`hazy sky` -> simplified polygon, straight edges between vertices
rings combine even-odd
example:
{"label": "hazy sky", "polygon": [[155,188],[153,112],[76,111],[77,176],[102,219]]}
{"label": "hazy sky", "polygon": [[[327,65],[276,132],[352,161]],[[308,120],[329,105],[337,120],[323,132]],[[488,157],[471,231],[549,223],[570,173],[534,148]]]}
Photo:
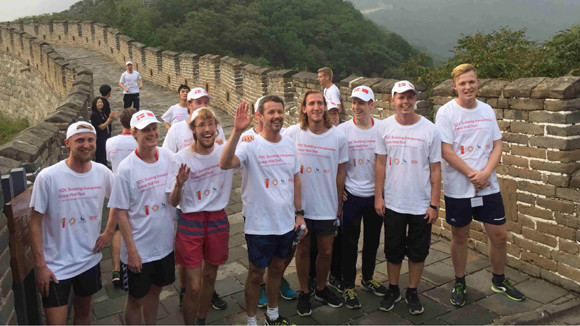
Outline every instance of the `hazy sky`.
{"label": "hazy sky", "polygon": [[0,21],[9,21],[18,18],[28,16],[54,12],[59,12],[69,8],[73,4],[79,0],[0,0]]}

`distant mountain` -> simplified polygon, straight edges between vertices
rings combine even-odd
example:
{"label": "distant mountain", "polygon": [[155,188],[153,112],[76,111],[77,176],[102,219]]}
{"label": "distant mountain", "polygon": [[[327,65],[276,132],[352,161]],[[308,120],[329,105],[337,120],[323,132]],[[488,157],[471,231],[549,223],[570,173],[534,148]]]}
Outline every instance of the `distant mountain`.
{"label": "distant mountain", "polygon": [[548,39],[558,32],[580,23],[580,0],[418,0],[350,0],[353,4],[366,17],[391,31],[400,35],[414,46],[432,55],[436,61],[441,61],[451,56],[450,51],[462,34],[471,34],[479,31],[486,33],[492,30],[507,26],[513,30],[526,28],[528,38],[537,41],[543,41]]}

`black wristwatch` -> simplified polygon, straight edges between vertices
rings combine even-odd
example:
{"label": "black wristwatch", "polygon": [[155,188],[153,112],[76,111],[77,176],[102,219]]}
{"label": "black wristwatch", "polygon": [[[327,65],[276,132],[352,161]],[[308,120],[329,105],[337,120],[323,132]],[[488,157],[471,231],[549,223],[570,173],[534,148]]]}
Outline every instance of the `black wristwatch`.
{"label": "black wristwatch", "polygon": [[304,216],[304,210],[300,210],[298,211],[299,210],[295,211],[295,215],[297,216],[298,215]]}
{"label": "black wristwatch", "polygon": [[438,211],[439,207],[431,204],[430,203],[429,207],[437,211]]}

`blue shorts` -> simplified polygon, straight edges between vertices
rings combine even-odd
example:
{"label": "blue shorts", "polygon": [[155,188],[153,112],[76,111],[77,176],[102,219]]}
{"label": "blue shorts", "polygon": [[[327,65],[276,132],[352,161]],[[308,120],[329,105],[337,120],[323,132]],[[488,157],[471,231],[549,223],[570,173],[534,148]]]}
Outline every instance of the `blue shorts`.
{"label": "blue shorts", "polygon": [[483,206],[475,207],[471,207],[471,198],[454,198],[445,196],[444,198],[445,202],[446,222],[451,225],[457,227],[462,227],[471,223],[472,219],[485,223],[496,225],[502,225],[506,222],[504,206],[501,193],[498,193],[482,196],[483,202]]}
{"label": "blue shorts", "polygon": [[249,260],[255,266],[264,268],[268,267],[273,257],[284,258],[288,257],[292,251],[292,245],[295,238],[295,231],[292,230],[287,233],[282,235],[258,235],[246,234],[245,236],[247,244]]}

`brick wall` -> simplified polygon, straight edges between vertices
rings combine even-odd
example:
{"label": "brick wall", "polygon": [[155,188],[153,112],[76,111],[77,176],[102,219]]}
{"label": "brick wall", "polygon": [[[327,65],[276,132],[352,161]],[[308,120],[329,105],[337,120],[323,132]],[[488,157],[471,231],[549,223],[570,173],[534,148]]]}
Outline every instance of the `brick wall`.
{"label": "brick wall", "polygon": [[[7,220],[1,209],[0,212],[0,325],[12,325],[16,324],[16,316],[14,306],[14,295],[12,289],[12,275],[10,267],[10,250],[8,245],[9,237],[9,233],[7,224]],[[1,188],[0,191],[0,207],[4,207],[3,193]]]}
{"label": "brick wall", "polygon": [[[542,78],[544,77],[519,79],[512,82],[495,80],[481,80],[478,96],[480,100],[488,104],[494,109],[503,137],[503,157],[497,171],[506,210],[508,237],[508,265],[573,290],[580,291],[580,136],[578,122],[580,122],[580,77]],[[487,237],[481,223],[472,223],[470,247],[483,253],[487,253]],[[455,97],[449,80],[433,89],[432,96],[435,110]],[[433,227],[434,232],[450,239],[450,227],[444,221],[445,212],[443,208],[438,224]]]}

